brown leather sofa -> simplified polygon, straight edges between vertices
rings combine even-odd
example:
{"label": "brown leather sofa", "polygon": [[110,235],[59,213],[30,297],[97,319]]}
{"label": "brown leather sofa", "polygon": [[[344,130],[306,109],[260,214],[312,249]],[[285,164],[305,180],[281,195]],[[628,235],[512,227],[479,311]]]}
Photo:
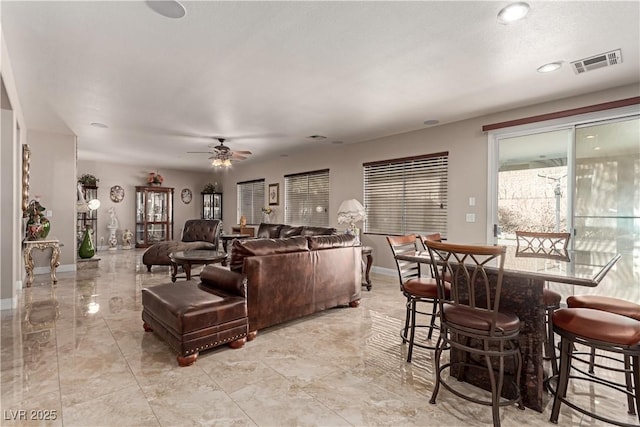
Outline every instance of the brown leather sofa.
{"label": "brown leather sofa", "polygon": [[[247,306],[249,321],[249,339],[254,338],[258,330],[341,305],[358,306],[360,300],[361,284],[361,247],[354,247],[355,236],[343,234],[313,236],[297,236],[289,238],[271,239],[236,240],[233,244],[230,267],[232,271],[240,272],[247,276]],[[200,278],[205,285],[216,286],[204,272]],[[204,271],[219,267],[207,266]]]}
{"label": "brown leather sofa", "polygon": [[171,265],[169,254],[173,252],[191,250],[197,250],[201,249],[214,250],[218,250],[219,237],[221,226],[220,220],[214,219],[192,219],[186,221],[183,230],[181,240],[166,241],[155,243],[146,250],[141,260],[150,272],[153,265]]}

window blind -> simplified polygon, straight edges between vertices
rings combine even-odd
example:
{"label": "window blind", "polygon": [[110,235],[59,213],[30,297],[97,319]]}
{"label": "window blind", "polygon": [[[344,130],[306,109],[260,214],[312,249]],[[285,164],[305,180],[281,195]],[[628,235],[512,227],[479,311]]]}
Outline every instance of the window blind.
{"label": "window blind", "polygon": [[363,164],[364,172],[364,201],[367,214],[365,225],[365,232],[375,234],[403,234],[440,232],[444,239],[447,234],[448,178],[448,152],[367,163]]}
{"label": "window blind", "polygon": [[265,180],[263,179],[237,183],[237,198],[238,202],[237,223],[240,223],[240,218],[244,215],[247,221],[247,224],[259,224],[262,219],[262,213],[261,209],[265,206]]}
{"label": "window blind", "polygon": [[285,224],[296,225],[321,226],[327,227],[329,224],[328,206],[329,202],[329,169],[289,175],[285,175]]}

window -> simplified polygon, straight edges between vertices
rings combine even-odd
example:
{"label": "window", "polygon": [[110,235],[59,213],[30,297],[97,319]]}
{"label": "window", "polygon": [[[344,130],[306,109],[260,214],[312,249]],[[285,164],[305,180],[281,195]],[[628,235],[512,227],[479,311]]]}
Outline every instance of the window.
{"label": "window", "polygon": [[365,223],[365,232],[375,234],[402,234],[440,232],[444,239],[447,234],[448,174],[448,152],[420,156],[364,163],[364,202],[367,213],[367,219]]}
{"label": "window", "polygon": [[329,224],[328,208],[329,200],[329,169],[289,175],[285,175],[285,224],[297,225],[320,226],[327,227]]}
{"label": "window", "polygon": [[262,217],[262,213],[261,209],[265,206],[265,180],[263,179],[237,183],[237,196],[238,204],[237,223],[240,223],[241,216],[245,216],[248,224],[260,224]]}

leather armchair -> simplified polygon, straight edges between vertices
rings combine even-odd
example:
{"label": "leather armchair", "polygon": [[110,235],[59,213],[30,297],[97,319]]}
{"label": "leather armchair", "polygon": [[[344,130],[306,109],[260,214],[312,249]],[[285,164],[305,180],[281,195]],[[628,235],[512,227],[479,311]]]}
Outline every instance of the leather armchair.
{"label": "leather armchair", "polygon": [[142,260],[150,272],[153,265],[172,265],[169,256],[172,252],[203,249],[210,250],[218,250],[219,236],[221,225],[220,220],[214,219],[192,219],[186,221],[183,230],[181,241],[165,241],[156,243],[148,248],[143,255]]}

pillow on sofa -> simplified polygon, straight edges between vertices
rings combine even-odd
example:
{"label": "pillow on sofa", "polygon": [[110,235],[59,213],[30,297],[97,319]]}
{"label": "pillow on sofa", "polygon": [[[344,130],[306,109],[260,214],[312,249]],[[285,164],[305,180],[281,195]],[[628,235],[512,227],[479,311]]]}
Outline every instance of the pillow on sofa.
{"label": "pillow on sofa", "polygon": [[284,224],[261,223],[256,234],[256,238],[278,238],[280,234],[280,231]]}
{"label": "pillow on sofa", "polygon": [[241,272],[243,267],[244,258],[250,256],[254,256],[276,254],[292,252],[308,251],[309,249],[307,238],[299,236],[283,239],[272,239],[234,240],[231,253],[230,269],[233,271]]}
{"label": "pillow on sofa", "polygon": [[302,232],[303,228],[303,226],[297,226],[283,225],[280,230],[278,238],[286,238],[296,236],[300,236]]}
{"label": "pillow on sofa", "polygon": [[345,234],[336,234],[334,235],[307,236],[309,244],[309,248],[312,250],[327,249],[338,247],[347,247],[354,246],[355,242],[356,242],[355,235]]}
{"label": "pillow on sofa", "polygon": [[338,234],[336,228],[322,227],[304,226],[301,235],[306,236],[332,235]]}

